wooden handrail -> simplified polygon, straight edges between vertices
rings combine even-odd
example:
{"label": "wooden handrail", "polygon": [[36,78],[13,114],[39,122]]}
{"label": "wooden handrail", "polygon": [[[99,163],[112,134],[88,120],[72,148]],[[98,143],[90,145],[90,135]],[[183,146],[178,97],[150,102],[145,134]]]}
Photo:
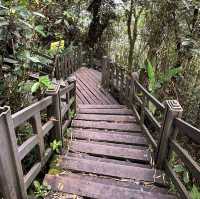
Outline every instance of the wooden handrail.
{"label": "wooden handrail", "polygon": [[180,158],[184,163],[190,171],[195,177],[196,178],[199,180],[200,180],[200,167],[198,163],[193,160],[193,159],[189,153],[174,140],[170,140],[170,144],[171,148],[175,153],[179,155]]}
{"label": "wooden handrail", "polygon": [[37,102],[32,105],[31,105],[12,115],[12,117],[15,129],[17,127],[29,119],[33,116],[38,112],[43,110],[48,107],[48,106],[52,104],[53,100],[52,102],[52,97],[51,96],[47,97],[38,102]]}
{"label": "wooden handrail", "polygon": [[165,106],[151,94],[136,80],[135,79],[135,83],[137,87],[138,89],[139,87],[139,91],[143,92],[144,94],[149,100],[150,101],[160,110],[163,111],[165,110]]}
{"label": "wooden handrail", "polygon": [[[0,180],[5,183],[5,187],[3,189],[3,194],[6,198],[27,199],[27,190],[33,181],[47,162],[53,152],[51,148],[45,149],[44,138],[47,134],[51,134],[52,138],[63,141],[63,132],[70,124],[69,111],[76,107],[76,100],[75,96],[76,88],[76,78],[72,78],[68,81],[69,85],[61,89],[60,90],[60,86],[55,92],[49,92],[49,96],[31,105],[12,115],[11,116],[10,107],[0,108],[0,139],[4,140],[5,145],[4,150],[0,151],[0,166],[1,172],[10,173],[9,175],[0,175]],[[33,130],[33,135],[29,138],[21,145],[17,147],[17,141],[15,133],[15,129],[25,122],[30,122],[32,126]],[[22,169],[22,161],[24,157],[29,155],[32,150],[37,146],[38,144],[40,153],[39,155],[40,160],[34,164],[28,173],[25,176]],[[42,125],[41,112],[48,107],[48,117],[48,121]],[[60,105],[64,102],[64,107]],[[67,106],[67,109],[63,108]],[[11,193],[10,190],[14,190]],[[61,95],[62,97],[62,102],[61,101]],[[6,152],[4,151],[6,148]]]}
{"label": "wooden handrail", "polygon": [[175,124],[178,129],[179,129],[180,133],[181,133],[192,139],[192,141],[198,144],[200,144],[200,129],[198,129],[190,124],[179,118],[176,118],[175,120]]}
{"label": "wooden handrail", "polygon": [[[107,89],[114,95],[117,93],[118,96],[122,96],[118,99],[123,103],[129,105],[133,110],[136,116],[137,121],[140,122],[142,130],[146,135],[148,139],[150,144],[154,150],[154,158],[157,168],[164,169],[166,173],[168,178],[171,179],[180,194],[182,199],[191,199],[190,195],[185,186],[181,181],[176,173],[173,169],[169,162],[172,152],[175,152],[178,157],[183,163],[194,177],[198,180],[200,180],[200,166],[182,146],[176,141],[176,137],[177,133],[189,137],[194,143],[200,144],[200,129],[196,128],[182,119],[181,118],[183,110],[177,100],[169,100],[162,103],[158,100],[145,88],[142,85],[139,81],[139,77],[137,73],[133,73],[130,79],[127,71],[124,69],[122,74],[120,66],[107,60],[106,64],[106,68],[103,64],[103,68],[102,81],[103,79],[102,86],[106,81],[106,85],[105,89]],[[155,117],[153,113],[148,109],[149,102],[151,102],[159,112],[164,116],[160,123]],[[152,123],[155,128],[155,131],[159,132],[157,141],[153,136],[151,131],[145,123],[146,118]]]}
{"label": "wooden handrail", "polygon": [[70,55],[67,53],[56,55],[54,59],[54,68],[52,72],[53,73],[51,76],[56,78],[58,80],[62,79],[65,80],[80,67],[82,66],[83,61],[83,57],[81,49],[81,47],[79,48]]}

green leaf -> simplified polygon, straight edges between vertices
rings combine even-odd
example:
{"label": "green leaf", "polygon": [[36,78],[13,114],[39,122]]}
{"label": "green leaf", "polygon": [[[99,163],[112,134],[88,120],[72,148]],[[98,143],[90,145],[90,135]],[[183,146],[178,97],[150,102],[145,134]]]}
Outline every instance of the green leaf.
{"label": "green leaf", "polygon": [[184,170],[184,167],[180,164],[177,165],[176,164],[174,168],[175,172],[179,173],[184,172],[185,168]]}
{"label": "green leaf", "polygon": [[35,31],[37,32],[44,37],[46,37],[46,33],[44,31],[44,27],[41,25],[39,25],[35,27]]}
{"label": "green leaf", "polygon": [[188,184],[190,180],[189,175],[190,174],[186,171],[185,170],[183,177],[184,182],[187,184]]}
{"label": "green leaf", "polygon": [[40,84],[41,83],[37,82],[36,83],[35,82],[31,88],[31,92],[34,93],[40,88]]}
{"label": "green leaf", "polygon": [[39,181],[36,181],[36,179],[33,183],[36,190],[39,190],[40,189],[40,185]]}
{"label": "green leaf", "polygon": [[192,199],[199,199],[200,197],[200,193],[198,189],[195,185],[193,185],[192,190],[190,194]]}
{"label": "green leaf", "polygon": [[39,77],[39,83],[43,85],[45,87],[49,89],[52,89],[53,87],[53,85],[51,81],[50,81],[48,76],[43,76]]}

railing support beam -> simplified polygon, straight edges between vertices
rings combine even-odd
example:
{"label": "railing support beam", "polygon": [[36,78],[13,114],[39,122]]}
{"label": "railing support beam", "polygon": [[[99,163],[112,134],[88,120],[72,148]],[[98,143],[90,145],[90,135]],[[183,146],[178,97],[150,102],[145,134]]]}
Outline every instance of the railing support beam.
{"label": "railing support beam", "polygon": [[0,178],[1,186],[1,190],[3,193],[3,197],[6,199],[26,199],[27,197],[26,190],[25,190],[23,174],[21,163],[19,159],[18,152],[17,141],[15,133],[14,126],[11,115],[11,112],[9,107],[3,107],[5,108],[0,108],[0,143],[1,147],[0,154]]}
{"label": "railing support beam", "polygon": [[63,144],[63,139],[62,126],[61,121],[62,123],[61,112],[61,107],[60,90],[60,86],[56,86],[58,87],[54,90],[56,91],[50,92],[52,91],[47,92],[48,97],[49,96],[52,96],[53,98],[53,103],[48,111],[49,112],[49,116],[53,116],[52,120],[53,118],[55,125],[54,125],[55,127],[50,131],[55,132],[51,134],[56,136],[54,138],[57,140],[61,140]]}
{"label": "railing support beam", "polygon": [[136,92],[135,81],[138,81],[139,79],[139,74],[137,72],[133,72],[131,75],[131,82],[130,86],[129,101],[130,106],[131,105],[135,105],[135,101],[137,100],[135,100]]}
{"label": "railing support beam", "polygon": [[[74,84],[74,87],[70,94],[69,98],[72,99],[72,97],[74,97],[74,101],[72,105],[72,110],[73,108],[74,113],[76,113],[76,77],[74,76],[71,77],[67,79],[69,80],[67,80],[69,84]],[[68,102],[69,104],[69,101]]]}
{"label": "railing support beam", "polygon": [[168,157],[169,149],[169,139],[175,132],[175,128],[173,124],[174,119],[178,117],[181,117],[182,115],[183,110],[178,101],[174,100],[168,100],[164,102],[165,106],[165,115],[163,124],[161,132],[161,136],[159,140],[159,143],[157,151],[156,161],[156,165],[158,169],[163,169],[164,167],[164,163],[167,157]]}
{"label": "railing support beam", "polygon": [[103,88],[108,89],[109,89],[110,74],[110,70],[108,62],[108,60],[107,56],[104,56],[102,62],[102,80],[101,85],[102,83]]}

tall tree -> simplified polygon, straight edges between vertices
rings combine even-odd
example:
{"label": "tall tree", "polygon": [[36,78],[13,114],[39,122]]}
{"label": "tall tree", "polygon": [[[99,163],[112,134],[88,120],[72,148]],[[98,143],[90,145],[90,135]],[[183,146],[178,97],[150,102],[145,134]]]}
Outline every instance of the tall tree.
{"label": "tall tree", "polygon": [[137,6],[134,0],[131,0],[130,4],[130,8],[127,11],[127,26],[129,42],[129,48],[128,65],[128,70],[131,71],[132,71],[134,55],[135,44],[137,40],[138,32],[138,25],[139,19],[143,11],[143,7]]}
{"label": "tall tree", "polygon": [[94,46],[101,38],[104,31],[108,26],[111,19],[114,19],[115,15],[114,11],[115,5],[113,0],[93,0],[88,8],[88,11],[91,12],[93,17],[91,22],[89,28],[88,36],[86,42],[89,47],[94,47]]}

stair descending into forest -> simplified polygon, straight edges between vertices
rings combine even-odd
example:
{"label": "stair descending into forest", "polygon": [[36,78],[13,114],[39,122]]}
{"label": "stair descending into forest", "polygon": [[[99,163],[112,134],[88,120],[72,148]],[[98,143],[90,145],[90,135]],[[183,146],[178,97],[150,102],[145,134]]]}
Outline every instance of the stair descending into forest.
{"label": "stair descending into forest", "polygon": [[[44,182],[51,186],[52,190],[59,193],[63,193],[74,194],[83,198],[122,199],[173,199],[177,197],[169,194],[164,181],[162,172],[151,167],[151,154],[145,136],[141,130],[140,126],[136,121],[134,114],[125,105],[119,105],[114,98],[100,88],[100,73],[94,70],[85,68],[81,68],[77,73],[77,99],[78,105],[76,118],[72,121],[72,138],[68,152],[59,158],[58,166],[64,171],[57,175],[46,175]],[[54,197],[48,196],[49,199]]]}

